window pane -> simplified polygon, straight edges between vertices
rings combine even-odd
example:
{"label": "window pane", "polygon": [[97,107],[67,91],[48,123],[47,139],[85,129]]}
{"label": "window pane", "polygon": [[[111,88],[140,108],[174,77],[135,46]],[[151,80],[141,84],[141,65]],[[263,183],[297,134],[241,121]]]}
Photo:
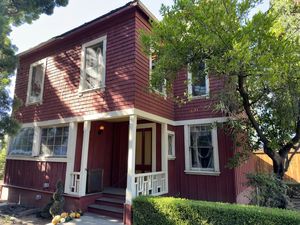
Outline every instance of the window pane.
{"label": "window pane", "polygon": [[9,148],[8,155],[31,155],[32,153],[33,138],[34,134],[34,129],[32,128],[22,128],[17,135],[13,138],[12,139]]}
{"label": "window pane", "polygon": [[32,102],[39,101],[41,98],[42,85],[44,66],[43,68],[43,64],[38,65],[34,66],[33,65],[32,70],[30,92],[30,102]]}
{"label": "window pane", "polygon": [[211,132],[211,128],[208,126],[191,126],[190,129],[190,146],[191,158],[192,168],[210,169],[214,169],[213,154],[212,137]]}
{"label": "window pane", "polygon": [[41,153],[42,155],[55,156],[66,156],[67,152],[68,134],[68,127],[54,127],[52,128],[43,128],[42,130],[42,134],[46,134],[46,136],[42,136],[41,141]]}
{"label": "window pane", "polygon": [[89,89],[98,88],[102,86],[101,82],[102,80],[102,76],[104,76],[105,68],[104,56],[103,51],[103,42],[101,42],[97,44],[86,48],[85,51],[85,76],[84,89]]}
{"label": "window pane", "polygon": [[195,96],[200,96],[205,95],[207,94],[206,79],[207,73],[205,67],[205,63],[203,62],[199,64],[199,68],[197,72],[192,74],[192,95]]}
{"label": "window pane", "polygon": [[174,155],[173,142],[174,135],[170,134],[168,136],[168,154],[169,156],[173,156]]}
{"label": "window pane", "polygon": [[[151,85],[153,88],[155,90],[161,93],[163,93],[165,88],[166,82],[167,81],[151,80]],[[157,58],[158,60],[157,55],[153,54],[154,55],[151,55],[150,59],[151,61],[150,66],[151,66],[150,71],[150,76],[156,65],[157,60]]]}

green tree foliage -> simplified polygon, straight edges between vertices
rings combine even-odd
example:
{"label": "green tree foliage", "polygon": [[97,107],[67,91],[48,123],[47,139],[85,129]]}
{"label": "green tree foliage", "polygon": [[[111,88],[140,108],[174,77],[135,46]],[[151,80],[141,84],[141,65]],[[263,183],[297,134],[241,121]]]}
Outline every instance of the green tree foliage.
{"label": "green tree foliage", "polygon": [[[249,14],[262,0],[175,0],[173,6],[169,7],[163,5],[161,9],[163,21],[152,21],[153,29],[151,33],[142,33],[142,42],[147,53],[153,53],[157,55],[158,60],[152,75],[153,82],[162,82],[167,79],[167,90],[172,94],[172,84],[179,71],[188,67],[192,72],[197,70],[200,63],[204,61],[210,76],[216,76],[225,81],[224,87],[217,96],[210,96],[218,101],[213,108],[222,112],[230,118],[231,131],[237,136],[236,141],[241,140],[242,149],[238,156],[243,156],[250,150],[261,148],[273,161],[274,172],[281,178],[288,167],[291,158],[288,158],[288,153],[299,149],[300,129],[300,22],[300,5],[292,0],[280,0],[272,1],[269,10],[264,13],[258,12],[250,18]],[[183,96],[188,99],[186,92]],[[176,100],[179,96],[173,96]]]}
{"label": "green tree foliage", "polygon": [[48,15],[52,14],[55,7],[60,6],[65,6],[68,4],[68,0],[42,0],[44,1],[36,0],[1,0],[0,3],[0,138],[7,134],[12,134],[16,132],[18,128],[17,121],[13,118],[10,117],[9,113],[12,103],[12,99],[9,98],[9,94],[6,88],[10,83],[10,76],[13,74],[16,67],[17,60],[15,54],[17,48],[11,42],[9,36],[11,32],[11,26],[13,25],[17,26],[26,23],[30,23],[34,20],[38,19],[40,15],[44,13]]}

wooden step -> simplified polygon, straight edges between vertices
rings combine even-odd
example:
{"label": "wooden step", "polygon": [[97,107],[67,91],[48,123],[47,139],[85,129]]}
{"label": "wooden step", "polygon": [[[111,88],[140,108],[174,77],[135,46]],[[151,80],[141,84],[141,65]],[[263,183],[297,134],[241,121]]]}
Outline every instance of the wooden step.
{"label": "wooden step", "polygon": [[123,208],[121,208],[110,206],[95,204],[93,204],[88,206],[88,211],[91,212],[99,214],[116,218],[118,218],[122,219],[123,217]]}
{"label": "wooden step", "polygon": [[102,197],[98,199],[95,202],[96,204],[103,205],[111,206],[121,208],[123,208],[125,201],[125,199],[115,198],[106,197]]}

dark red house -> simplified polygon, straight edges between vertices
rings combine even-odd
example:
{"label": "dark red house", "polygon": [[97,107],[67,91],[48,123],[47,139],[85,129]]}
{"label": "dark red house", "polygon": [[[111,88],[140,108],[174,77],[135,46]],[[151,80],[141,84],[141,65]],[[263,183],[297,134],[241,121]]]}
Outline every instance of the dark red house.
{"label": "dark red house", "polygon": [[174,94],[180,96],[187,91],[193,98],[185,105],[179,106],[164,96],[163,86],[156,87],[157,91],[148,91],[149,81],[153,64],[152,59],[143,52],[139,38],[141,29],[151,30],[149,19],[156,19],[139,1],[133,1],[94,20],[54,38],[20,54],[15,91],[16,95],[23,103],[16,113],[16,117],[22,122],[22,128],[17,136],[11,137],[7,159],[5,177],[5,185],[9,190],[9,201],[42,207],[49,199],[55,189],[56,182],[60,180],[64,183],[66,204],[67,209],[79,209],[122,217],[125,223],[130,224],[131,203],[134,197],[140,195],[168,195],[213,201],[236,202],[242,201],[244,188],[244,173],[250,165],[228,170],[225,165],[234,152],[234,147],[230,137],[220,128],[210,125],[226,121],[226,117],[215,112],[209,107],[213,101],[210,97],[222,88],[222,82],[215,77],[209,76],[192,84],[188,81],[197,74],[182,72],[174,84]]}

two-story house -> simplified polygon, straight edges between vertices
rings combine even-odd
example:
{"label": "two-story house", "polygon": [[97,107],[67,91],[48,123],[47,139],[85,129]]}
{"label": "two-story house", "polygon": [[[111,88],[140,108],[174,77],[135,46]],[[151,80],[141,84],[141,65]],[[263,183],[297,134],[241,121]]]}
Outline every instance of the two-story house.
{"label": "two-story house", "polygon": [[58,179],[64,183],[66,209],[80,209],[123,218],[125,224],[130,224],[132,199],[139,195],[166,195],[213,201],[235,202],[240,201],[245,188],[242,184],[245,178],[243,172],[248,170],[252,165],[247,165],[234,169],[228,169],[225,164],[235,151],[232,140],[221,127],[211,125],[225,122],[227,118],[209,108],[213,100],[209,97],[219,91],[224,84],[216,77],[208,75],[206,79],[195,79],[195,83],[187,82],[198,75],[183,70],[174,84],[174,95],[181,97],[186,90],[193,96],[192,100],[180,106],[160,93],[163,89],[152,92],[148,90],[151,69],[154,65],[151,58],[144,53],[140,41],[140,30],[152,30],[149,21],[155,18],[140,1],[133,1],[83,25],[19,54],[15,94],[24,103],[15,114],[23,126],[15,137],[11,137],[6,164],[5,177],[5,185],[9,191],[9,201],[42,207],[49,201]]}

